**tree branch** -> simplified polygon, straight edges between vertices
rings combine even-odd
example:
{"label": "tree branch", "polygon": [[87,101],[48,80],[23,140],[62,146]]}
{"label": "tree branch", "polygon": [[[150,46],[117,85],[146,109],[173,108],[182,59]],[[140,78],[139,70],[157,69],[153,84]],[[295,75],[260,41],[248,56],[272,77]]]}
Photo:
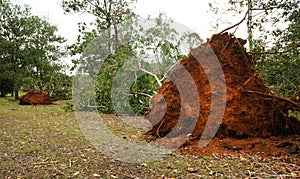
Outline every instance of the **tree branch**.
{"label": "tree branch", "polygon": [[290,100],[290,99],[283,97],[281,97],[273,95],[260,92],[256,91],[246,90],[243,92],[248,93],[257,94],[265,96],[272,98],[274,98],[285,101],[293,105],[294,107],[299,108],[300,108],[300,105],[295,102]]}
{"label": "tree branch", "polygon": [[260,54],[262,55],[271,54],[269,55],[279,54],[280,55],[288,52],[298,48],[300,47],[300,43],[296,44],[294,47],[288,48],[288,49],[284,51],[280,51],[268,52],[249,52],[249,54],[254,54],[252,55],[256,54]]}
{"label": "tree branch", "polygon": [[252,8],[249,10],[253,10],[264,11],[276,9],[286,7],[290,7],[283,4],[281,4],[277,6],[271,6],[264,8]]}
{"label": "tree branch", "polygon": [[145,72],[145,73],[150,75],[154,77],[159,85],[160,86],[162,86],[162,82],[160,80],[157,76],[157,75],[146,70],[142,68],[139,69],[144,72]]}
{"label": "tree branch", "polygon": [[140,95],[146,96],[150,98],[153,96],[146,93],[132,92],[131,93],[127,94],[129,93],[123,93],[130,96],[131,96],[135,94]]}
{"label": "tree branch", "polygon": [[219,35],[239,25],[246,19],[250,11],[255,10],[271,10],[276,8],[289,7],[287,6],[286,6],[282,4],[281,5],[275,6],[271,6],[267,8],[252,8],[247,10],[245,14],[245,15],[241,21],[227,28],[216,34],[217,35]]}
{"label": "tree branch", "polygon": [[162,86],[162,83],[156,74],[153,73],[148,71],[143,68],[142,67],[141,63],[142,62],[138,61],[138,69],[146,73],[147,74],[148,74],[154,77],[159,85],[160,86]]}
{"label": "tree branch", "polygon": [[172,70],[173,70],[173,68],[179,63],[174,63],[167,71],[167,73],[166,71],[163,77],[160,81],[164,81],[167,77],[168,73]]}
{"label": "tree branch", "polygon": [[248,14],[249,14],[250,9],[248,9],[245,14],[245,15],[241,21],[227,28],[216,34],[217,35],[219,35],[235,27],[239,25],[246,19]]}

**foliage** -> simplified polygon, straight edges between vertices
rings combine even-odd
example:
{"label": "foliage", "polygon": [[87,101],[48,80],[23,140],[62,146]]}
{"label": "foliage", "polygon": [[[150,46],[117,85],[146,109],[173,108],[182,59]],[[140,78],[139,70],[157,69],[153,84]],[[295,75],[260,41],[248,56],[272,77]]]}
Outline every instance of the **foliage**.
{"label": "foliage", "polygon": [[[253,23],[253,28],[258,28],[266,27],[266,23],[272,24],[273,28],[264,29],[261,31],[265,34],[259,37],[264,43],[264,50],[268,52],[280,52],[287,51],[284,53],[277,53],[261,56],[255,65],[260,72],[263,79],[271,86],[273,86],[275,91],[279,94],[290,97],[294,96],[298,92],[300,91],[300,80],[299,75],[294,74],[300,74],[300,59],[299,48],[300,42],[299,25],[300,1],[291,1],[287,0],[278,2],[272,1],[260,4],[260,9],[263,9],[265,14],[262,18]],[[254,47],[258,47],[255,43]],[[271,49],[267,47],[271,45]],[[270,16],[271,12],[274,14]],[[296,46],[298,43],[298,50]],[[254,48],[253,51],[258,50]]]}
{"label": "foliage", "polygon": [[[202,41],[198,35],[194,33],[185,32],[183,35],[176,31],[173,25],[173,21],[167,18],[164,14],[160,14],[159,17],[152,20],[149,17],[148,21],[141,22],[129,7],[136,1],[134,0],[113,0],[95,1],[79,0],[77,1],[63,0],[62,6],[66,13],[85,13],[95,16],[95,21],[90,24],[82,23],[79,24],[79,32],[81,32],[76,43],[70,46],[71,54],[81,54],[80,59],[73,61],[76,67],[78,74],[82,75],[81,77],[89,76],[95,80],[96,96],[96,100],[99,111],[103,113],[114,113],[118,112],[114,108],[122,105],[126,108],[131,108],[137,114],[142,114],[145,110],[149,103],[150,98],[166,78],[166,73],[183,57],[182,48],[190,48]],[[116,75],[122,72],[122,68],[132,72],[123,78],[128,79],[131,74],[135,81],[122,81],[123,88],[132,89],[128,93],[119,88],[112,92],[112,88],[114,81]],[[129,104],[121,104],[121,100],[117,100],[113,105],[112,93],[119,93],[124,96],[117,96],[123,99],[129,96],[130,100]],[[88,105],[83,100],[90,101],[91,94],[84,93],[90,97],[80,98],[81,104]],[[189,46],[182,47],[184,43]],[[153,23],[147,24],[151,21]],[[146,24],[146,27],[142,26]]]}
{"label": "foliage", "polygon": [[[119,39],[121,44],[116,51],[109,55],[102,44],[107,44],[104,40],[112,40],[106,37],[106,31],[100,33],[98,37],[87,46],[78,62],[78,73],[94,76],[97,72],[98,74],[96,81],[96,98],[100,112],[105,113],[123,113],[131,108],[134,114],[143,114],[148,106],[151,97],[166,78],[166,74],[176,65],[178,60],[184,57],[183,48],[190,48],[201,43],[200,37],[196,34],[188,32],[180,33],[176,31],[172,20],[168,19],[162,14],[157,18],[152,20],[150,19],[145,20],[133,19],[118,26],[120,38]],[[118,100],[113,103],[112,96],[117,95]],[[117,82],[116,75],[124,75],[117,77],[124,80]],[[117,85],[122,84],[122,88],[118,86],[114,89],[112,88],[114,84]],[[120,108],[123,105],[124,110],[118,111],[114,108]],[[126,98],[129,98],[129,102],[125,104]],[[128,91],[123,91],[126,89],[131,89]],[[150,23],[144,26],[144,23]]]}
{"label": "foliage", "polygon": [[97,103],[101,105],[98,110],[103,113],[115,113],[115,111],[111,98],[111,88],[114,78],[117,74],[120,69],[128,60],[128,59],[132,58],[132,50],[127,46],[122,46],[122,47],[104,61],[101,65],[97,79],[96,90],[96,97]]}
{"label": "foliage", "polygon": [[148,110],[149,106],[149,101],[151,96],[157,92],[158,86],[156,81],[154,77],[150,75],[146,74],[142,75],[134,82],[135,83],[131,86],[130,90],[132,93],[130,97],[130,101],[129,101],[133,111],[136,114],[143,114]]}
{"label": "foliage", "polygon": [[293,117],[299,120],[300,122],[300,111],[294,111],[290,110],[289,109],[288,114],[289,117]]}
{"label": "foliage", "polygon": [[[236,12],[238,14],[243,14],[248,11],[247,20],[248,34],[254,36],[249,36],[249,38],[261,39],[265,41],[268,48],[277,42],[277,40],[281,39],[283,33],[289,33],[289,29],[286,27],[290,24],[293,23],[293,19],[297,21],[297,16],[295,16],[299,11],[300,0],[293,1],[295,0],[285,0],[281,1],[277,0],[251,0],[243,1],[239,0],[235,1],[229,0],[228,2],[229,6],[228,10]],[[252,39],[248,39],[248,41],[252,41]],[[251,45],[249,48],[252,51]],[[286,45],[281,47],[287,47]]]}
{"label": "foliage", "polygon": [[290,97],[293,96],[300,91],[300,80],[299,75],[294,75],[300,73],[300,58],[299,54],[300,40],[299,28],[300,0],[286,0],[281,1],[275,0],[254,0],[240,1],[242,0],[235,1],[229,0],[228,3],[229,4],[228,11],[243,15],[246,13],[247,17],[248,41],[250,53],[252,53],[253,60],[255,68],[259,70],[261,76],[278,94]]}
{"label": "foliage", "polygon": [[[46,83],[49,83],[49,78],[55,78],[50,76],[55,74],[61,70],[61,67],[57,65],[58,60],[64,54],[60,44],[65,43],[65,39],[55,34],[57,30],[57,27],[52,25],[44,19],[31,15],[31,10],[29,6],[22,7],[18,5],[13,5],[8,0],[0,4],[0,11],[1,15],[0,26],[0,50],[1,54],[0,59],[1,66],[3,69],[0,76],[1,80],[8,80],[12,81],[16,99],[18,99],[18,91],[28,80],[34,84],[34,89],[43,91],[50,88],[45,87]],[[6,85],[10,85],[7,82]]]}
{"label": "foliage", "polygon": [[0,18],[0,40],[1,62],[1,66],[5,68],[0,72],[3,79],[8,79],[12,81],[14,90],[16,93],[16,99],[18,95],[19,82],[19,78],[26,69],[24,67],[27,62],[24,57],[26,53],[25,54],[25,49],[24,42],[28,41],[27,35],[32,32],[30,28],[25,24],[29,21],[25,17],[30,15],[29,11],[29,7],[22,8],[19,6],[14,6],[9,3],[10,2],[0,3],[0,10],[1,14]]}
{"label": "foliage", "polygon": [[50,81],[47,83],[49,83],[48,88],[45,89],[45,92],[49,94],[51,94],[52,99],[55,100],[68,100],[72,98],[72,80],[73,78],[62,72],[55,72],[55,73],[50,76],[49,75]]}
{"label": "foliage", "polygon": [[[116,51],[119,47],[120,39],[121,36],[117,25],[127,19],[134,15],[129,6],[135,1],[131,0],[110,0],[98,1],[94,0],[90,1],[84,0],[78,0],[74,1],[68,0],[62,0],[62,7],[66,13],[86,13],[95,17],[95,21],[90,24],[82,23],[79,24],[79,32],[82,32],[78,37],[77,42],[69,47],[71,51],[71,55],[81,54],[80,60],[72,60],[76,68],[77,66],[77,72],[78,76],[75,80],[75,90],[74,94],[76,99],[75,106],[76,109],[85,110],[87,106],[95,105],[91,98],[95,96],[92,91],[88,89],[87,85],[80,82],[81,78],[85,79],[92,84],[96,79],[100,83],[96,85],[97,91],[96,93],[97,99],[101,104],[100,109],[102,108],[104,113],[112,112],[110,96],[110,86],[113,76],[117,71],[117,69],[123,62],[122,50]],[[107,58],[112,52],[121,55],[115,60],[112,58]],[[99,72],[99,68],[101,73],[96,77]],[[99,63],[103,63],[100,68]],[[89,29],[90,26],[92,30]]]}
{"label": "foliage", "polygon": [[[79,23],[79,30],[82,34],[78,36],[77,43],[70,46],[71,54],[74,55],[82,52],[87,45],[89,43],[106,29],[108,39],[110,40],[106,40],[106,51],[113,52],[119,45],[119,30],[117,25],[127,19],[130,19],[134,14],[130,7],[136,0],[105,0],[101,1],[95,0],[62,0],[62,7],[66,13],[84,13],[92,15],[96,19],[91,24]],[[88,29],[92,25],[92,30]],[[114,34],[114,37],[111,35]]]}
{"label": "foliage", "polygon": [[300,57],[294,57],[293,59],[293,55],[287,54],[283,54],[285,55],[272,55],[274,56],[268,58],[263,61],[256,62],[255,66],[260,72],[260,77],[265,80],[266,83],[270,86],[271,86],[274,91],[284,96],[293,97],[300,89],[300,82],[299,75],[294,75],[296,74],[300,74]]}

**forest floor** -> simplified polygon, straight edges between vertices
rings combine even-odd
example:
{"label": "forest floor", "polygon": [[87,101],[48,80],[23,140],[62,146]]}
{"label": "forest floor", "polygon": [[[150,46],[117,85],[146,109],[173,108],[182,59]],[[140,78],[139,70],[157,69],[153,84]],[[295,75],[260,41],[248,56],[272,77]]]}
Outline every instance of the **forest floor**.
{"label": "forest floor", "polygon": [[[281,153],[281,155],[259,155],[259,153],[247,153],[242,150],[231,147],[232,152],[212,152],[197,154],[188,154],[177,151],[166,157],[156,161],[143,163],[128,163],[119,161],[103,154],[94,148],[85,137],[80,129],[77,121],[74,112],[66,112],[63,108],[67,106],[68,101],[56,101],[54,105],[42,106],[24,106],[18,105],[18,102],[9,102],[7,98],[0,98],[0,178],[114,178],[225,178],[296,178],[300,176],[299,154],[289,154]],[[145,131],[137,130],[128,130],[116,120],[111,120],[109,129],[118,135],[126,136],[142,136]],[[262,147],[268,147],[268,141],[273,139],[257,139],[256,142]],[[114,116],[105,115],[106,120],[117,118]],[[142,138],[136,137],[134,140],[142,140]],[[126,138],[131,141],[131,137]],[[297,140],[300,138],[292,138]],[[277,141],[279,145],[281,141]]]}

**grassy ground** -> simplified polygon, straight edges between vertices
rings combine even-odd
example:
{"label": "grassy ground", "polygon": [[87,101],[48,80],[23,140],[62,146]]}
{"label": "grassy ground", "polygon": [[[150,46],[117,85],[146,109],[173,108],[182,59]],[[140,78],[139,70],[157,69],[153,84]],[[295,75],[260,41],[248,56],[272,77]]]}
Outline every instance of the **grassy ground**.
{"label": "grassy ground", "polygon": [[[64,101],[55,102],[55,105],[45,106],[21,106],[14,102],[10,102],[6,99],[2,98],[0,101],[0,178],[225,178],[288,178],[300,176],[300,169],[299,164],[292,163],[288,158],[271,158],[269,159],[256,156],[250,156],[246,154],[230,155],[194,156],[176,152],[169,156],[160,160],[148,163],[134,164],[121,162],[107,156],[96,150],[87,140],[80,130],[72,112],[65,112],[63,108],[67,103]],[[111,124],[110,129],[113,131],[129,132],[124,135],[133,135],[133,130],[124,130],[122,125],[116,124]],[[135,135],[141,135],[141,131],[137,131]]]}

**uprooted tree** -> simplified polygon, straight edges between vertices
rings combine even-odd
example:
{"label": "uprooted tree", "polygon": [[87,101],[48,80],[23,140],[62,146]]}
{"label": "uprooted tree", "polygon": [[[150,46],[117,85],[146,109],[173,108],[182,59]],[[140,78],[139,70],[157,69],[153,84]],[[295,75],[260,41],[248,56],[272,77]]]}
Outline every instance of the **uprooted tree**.
{"label": "uprooted tree", "polygon": [[[264,137],[295,134],[300,134],[300,123],[297,119],[300,110],[299,97],[293,100],[277,95],[269,88],[267,84],[275,86],[275,91],[282,95],[292,96],[299,90],[297,73],[299,73],[297,66],[299,62],[299,45],[297,29],[298,29],[299,1],[288,1],[275,2],[277,1],[268,1],[261,3],[263,1],[229,1],[235,8],[229,9],[229,11],[237,10],[239,14],[243,13],[242,8],[246,7],[244,18],[238,23],[213,36],[208,42],[191,51],[189,56],[181,61],[180,66],[169,74],[169,81],[165,82],[151,101],[151,106],[146,115],[153,125],[146,135],[156,138],[164,138],[173,142],[179,138],[188,139],[186,144],[197,142],[201,139],[210,139],[215,136],[220,137]],[[246,51],[244,47],[246,41],[235,37],[233,34],[223,33],[230,29],[238,26],[247,19],[250,52]],[[261,39],[253,39],[253,29],[257,27],[264,27],[264,22],[271,22],[275,24],[280,22],[279,17],[287,24],[286,33],[276,26],[272,31],[265,30],[259,32],[265,32]],[[267,50],[266,41],[267,36],[275,39],[275,46]],[[254,22],[254,10],[265,14]],[[271,13],[281,8],[277,17],[268,18]],[[220,74],[219,69],[223,70],[225,81]],[[191,93],[196,86],[196,95]],[[222,90],[225,82],[226,94]],[[253,67],[259,70],[262,74],[256,71]],[[187,80],[191,76],[193,81]],[[226,104],[223,112],[221,108]],[[210,120],[219,118],[222,120]],[[239,8],[234,6],[240,4]],[[288,73],[282,71],[293,71]],[[277,69],[278,74],[274,74]],[[292,82],[287,80],[292,78]]]}
{"label": "uprooted tree", "polygon": [[24,95],[20,100],[19,104],[22,105],[48,105],[53,104],[50,95],[49,95],[39,92],[30,91]]}
{"label": "uprooted tree", "polygon": [[299,65],[300,65],[299,51],[300,43],[299,26],[300,0],[240,0],[229,0],[224,2],[216,1],[209,3],[211,10],[215,15],[217,17],[211,19],[219,19],[219,21],[212,23],[216,24],[216,30],[219,31],[220,20],[224,25],[227,20],[224,15],[240,16],[245,14],[244,21],[248,36],[247,38],[249,53],[253,55],[252,59],[255,63],[253,65],[260,73],[260,77],[278,94],[289,97],[296,97],[300,90],[300,84],[299,75],[294,75],[300,73]]}
{"label": "uprooted tree", "polygon": [[25,88],[47,91],[53,91],[53,86],[55,86],[55,76],[62,74],[61,71],[63,69],[62,65],[59,65],[60,59],[64,54],[64,50],[62,46],[65,41],[65,39],[57,34],[57,27],[49,23],[46,19],[31,14],[31,8],[27,5],[22,6],[13,4],[8,0],[1,2],[0,5],[0,10],[1,14],[0,19],[0,70],[1,95],[4,96],[8,93],[14,94],[15,99],[19,99],[19,91]]}
{"label": "uprooted tree", "polygon": [[[213,133],[214,129],[218,127],[217,136],[220,137],[224,136],[235,137],[264,137],[293,134],[299,134],[300,130],[300,122],[296,119],[287,115],[289,110],[300,110],[300,105],[287,98],[274,95],[267,85],[258,76],[258,72],[252,68],[251,61],[251,57],[246,51],[244,47],[246,41],[238,38],[231,34],[223,32],[212,36],[208,42],[191,51],[189,56],[180,62],[181,66],[174,70],[169,75],[169,81],[165,82],[151,101],[151,107],[146,114],[146,116],[154,126],[147,132],[147,136],[151,136],[155,138],[159,138],[167,136],[167,138],[185,137],[189,136],[189,141],[198,141],[200,138],[205,128]],[[222,99],[220,89],[224,84],[224,80],[217,74],[220,74],[218,64],[219,63],[224,74],[226,87],[226,97]],[[215,115],[222,119],[221,123],[215,121],[210,121],[210,125],[206,125],[210,115]],[[214,112],[218,110],[218,105],[225,102],[226,104],[224,114]],[[192,94],[194,85],[195,84],[199,98]],[[212,103],[212,98],[219,99],[216,105]],[[193,78],[192,83],[188,82],[189,75]],[[208,133],[208,138],[216,136]],[[211,83],[214,83],[214,89],[212,89]],[[189,73],[183,73],[186,69]],[[217,56],[217,63],[214,60]]]}

